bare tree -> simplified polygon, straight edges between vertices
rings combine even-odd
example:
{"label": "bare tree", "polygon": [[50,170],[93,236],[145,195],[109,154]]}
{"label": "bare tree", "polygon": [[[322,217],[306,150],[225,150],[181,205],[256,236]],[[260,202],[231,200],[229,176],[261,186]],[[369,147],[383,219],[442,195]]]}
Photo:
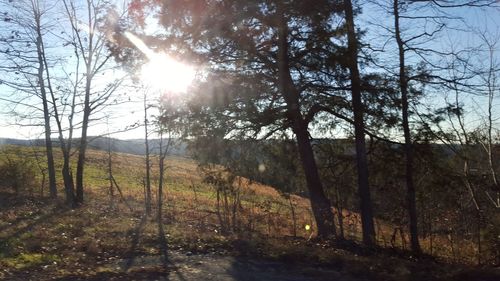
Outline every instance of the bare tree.
{"label": "bare tree", "polygon": [[[159,171],[158,194],[157,198],[158,202],[158,219],[159,223],[162,223],[163,199],[163,194],[165,178],[165,160],[170,148],[172,143],[171,132],[162,125],[160,123],[159,128],[160,137],[159,150]],[[166,139],[165,137],[166,134]]]}
{"label": "bare tree", "polygon": [[[485,32],[478,32],[479,37],[483,43],[487,57],[485,69],[479,71],[479,76],[480,80],[484,86],[484,91],[487,98],[487,107],[484,125],[484,137],[480,137],[480,142],[487,156],[488,167],[489,173],[491,177],[493,190],[485,190],[485,194],[495,208],[500,208],[500,185],[495,165],[494,145],[498,142],[499,130],[496,128],[494,123],[497,119],[493,110],[495,98],[500,92],[499,75],[500,77],[500,63],[496,58],[496,51],[500,42],[500,36],[499,29],[497,29],[496,37],[491,37]],[[489,193],[493,191],[495,195]]]}
{"label": "bare tree", "polygon": [[[421,252],[418,234],[418,223],[416,197],[416,188],[414,180],[414,146],[411,128],[411,107],[418,111],[418,102],[414,97],[422,92],[415,89],[417,84],[443,85],[450,84],[462,85],[467,77],[451,77],[446,74],[454,66],[445,60],[450,59],[459,61],[464,59],[460,54],[465,50],[457,51],[452,49],[451,51],[432,47],[443,31],[455,31],[459,28],[454,27],[454,22],[463,24],[462,18],[453,14],[447,13],[447,10],[464,7],[484,7],[493,5],[495,1],[482,0],[474,1],[421,1],[417,0],[407,1],[392,0],[389,6],[387,2],[374,0],[369,2],[381,8],[388,14],[392,15],[394,19],[392,26],[387,26],[379,21],[370,22],[375,26],[389,34],[388,38],[395,41],[397,56],[395,68],[387,51],[382,62],[377,65],[396,78],[398,82],[397,86],[400,94],[401,124],[404,140],[403,149],[405,157],[405,172],[406,200],[412,251],[416,253]],[[385,52],[389,41],[381,43],[381,52]]]}
{"label": "bare tree", "polygon": [[399,69],[399,88],[401,96],[402,128],[403,126],[404,138],[405,170],[405,177],[407,192],[407,205],[409,218],[411,247],[413,252],[417,253],[421,252],[418,236],[416,201],[415,189],[413,177],[413,173],[414,154],[409,119],[409,89],[405,57],[406,53],[406,46],[409,42],[403,40],[400,28],[400,4],[398,0],[394,0],[393,3],[394,27],[394,33],[398,47]]}
{"label": "bare tree", "polygon": [[162,220],[163,200],[163,192],[165,184],[165,161],[168,154],[173,146],[176,145],[176,141],[175,137],[179,138],[182,131],[182,124],[181,117],[183,114],[182,101],[174,95],[169,93],[166,93],[160,97],[159,104],[159,109],[160,113],[156,121],[157,125],[157,130],[160,136],[159,149],[159,166],[158,197],[158,218],[160,225]]}
{"label": "bare tree", "polygon": [[147,99],[147,91],[145,91],[143,99],[144,113],[144,128],[145,154],[146,176],[144,180],[145,194],[145,207],[146,215],[150,216],[151,212],[151,162],[150,158],[149,135],[150,133],[148,129],[149,119],[148,110],[150,106]]}
{"label": "bare tree", "polygon": [[81,8],[78,1],[68,0],[63,0],[65,11],[70,23],[75,39],[72,43],[81,57],[84,65],[84,84],[83,113],[81,125],[81,133],[76,172],[76,187],[75,202],[80,205],[84,199],[84,181],[83,176],[85,164],[85,160],[88,138],[88,130],[91,119],[91,114],[104,105],[109,102],[113,93],[119,86],[120,82],[111,83],[100,91],[96,91],[93,84],[96,79],[96,75],[103,72],[111,56],[106,47],[106,39],[103,33],[100,32],[100,24],[103,24],[102,15],[105,13],[106,1],[96,0],[85,0]]}
{"label": "bare tree", "polygon": [[[45,142],[49,183],[49,191],[52,198],[57,198],[57,191],[51,133],[51,113],[52,109],[49,100],[48,87],[46,78],[50,77],[47,71],[49,66],[46,55],[45,37],[52,27],[48,13],[53,7],[44,1],[34,0],[24,1],[2,1],[1,5],[5,8],[5,21],[10,29],[3,30],[1,43],[6,46],[2,54],[2,65],[1,70],[7,72],[1,82],[9,87],[16,93],[26,93],[27,97],[2,98],[14,103],[16,108],[21,108],[22,113],[14,113],[23,119],[30,116],[29,112],[43,112],[43,124],[45,135]],[[40,109],[32,105],[30,101],[34,97],[41,98],[42,108]]]}

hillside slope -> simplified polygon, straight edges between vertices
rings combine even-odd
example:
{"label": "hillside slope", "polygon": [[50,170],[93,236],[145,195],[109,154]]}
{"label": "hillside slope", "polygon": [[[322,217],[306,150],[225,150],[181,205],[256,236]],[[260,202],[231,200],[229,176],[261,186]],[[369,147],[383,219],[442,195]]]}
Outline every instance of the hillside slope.
{"label": "hillside slope", "polygon": [[[139,155],[145,155],[145,144],[143,139],[125,139],[127,140],[103,137],[94,137],[90,136],[88,144],[89,148],[103,151],[107,151],[109,146],[111,145],[111,150],[115,152]],[[43,146],[46,140],[42,139],[24,139],[0,138],[0,146],[5,145],[30,146]],[[176,144],[170,148],[169,155],[185,156],[187,153],[187,143],[175,139],[172,141]],[[150,148],[152,153],[158,153],[159,139],[150,139]],[[79,139],[75,138],[72,143],[74,148],[79,145]],[[52,139],[53,146],[58,147],[59,143],[59,139]]]}
{"label": "hillside slope", "polygon": [[[263,274],[259,280],[493,280],[499,280],[493,269],[475,269],[467,266],[437,262],[429,258],[417,259],[396,250],[386,249],[363,249],[353,243],[314,241],[314,227],[308,200],[297,196],[283,197],[273,188],[238,178],[229,186],[214,186],[203,182],[203,176],[194,160],[180,157],[169,157],[167,163],[167,181],[162,223],[158,223],[155,217],[144,217],[143,195],[144,159],[138,155],[113,154],[113,174],[123,193],[123,199],[116,195],[111,203],[107,170],[107,153],[90,149],[86,173],[86,203],[74,211],[63,206],[63,200],[55,203],[39,196],[40,190],[34,189],[33,196],[12,194],[8,189],[2,188],[0,196],[0,279],[15,280],[46,280],[54,278],[60,280],[100,280],[104,279],[127,280],[156,280],[160,278],[171,280],[182,280],[181,275],[194,280],[207,280],[207,274],[214,274],[213,280],[220,280],[216,276],[226,276],[228,280],[256,280],[259,272]],[[33,150],[16,147],[4,148],[3,155],[33,158],[35,153],[42,153],[40,148]],[[353,240],[359,235],[359,224],[353,221],[351,229]],[[350,218],[356,221],[357,213],[345,214],[346,222]],[[306,231],[304,225],[313,225],[312,230]],[[252,272],[256,275],[246,275],[241,273]],[[303,269],[294,272],[291,267]],[[153,187],[157,184],[154,176]]]}

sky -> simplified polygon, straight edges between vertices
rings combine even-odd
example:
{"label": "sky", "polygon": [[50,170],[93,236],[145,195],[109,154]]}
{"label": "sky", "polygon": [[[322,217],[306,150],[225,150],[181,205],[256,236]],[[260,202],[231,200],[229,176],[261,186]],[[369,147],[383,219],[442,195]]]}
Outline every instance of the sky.
{"label": "sky", "polygon": [[[460,20],[446,20],[448,27],[434,36],[435,40],[425,43],[423,47],[438,51],[461,50],[476,47],[482,51],[470,60],[475,65],[487,65],[488,61],[485,47],[478,35],[479,31],[485,33],[490,40],[497,41],[493,56],[497,66],[500,66],[500,6],[493,8],[465,7],[441,9],[440,12],[449,17],[460,17]],[[362,13],[358,20],[359,26],[366,31],[365,41],[375,48],[383,48],[387,51],[383,55],[377,54],[381,60],[387,59],[395,63],[394,70],[397,74],[398,51],[394,40],[381,26],[392,28],[394,24],[394,17],[376,5],[364,5]],[[465,122],[469,129],[475,128],[480,124],[484,124],[487,109],[488,99],[481,95],[461,94],[459,98],[465,109]],[[454,102],[454,93],[427,87],[425,97],[419,100],[422,109],[426,107],[437,108],[445,106],[447,102]],[[401,26],[403,34],[403,39],[415,36],[423,31],[432,32],[437,25],[419,19],[401,19]],[[494,126],[500,129],[500,78],[497,71],[497,94],[493,102],[493,108]],[[423,9],[416,12],[400,13],[404,15],[414,17],[422,17],[428,15],[436,15],[433,11]],[[408,52],[406,59],[408,64],[417,63],[423,59]],[[451,128],[450,122],[443,124],[443,128]],[[441,61],[437,66],[445,66],[446,61]],[[427,58],[436,61],[430,53]],[[392,1],[377,1],[387,4]],[[485,84],[475,79],[474,83]]]}
{"label": "sky", "polygon": [[[89,135],[99,135],[115,131],[121,131],[133,124],[143,121],[144,115],[142,107],[142,95],[136,88],[130,87],[125,87],[118,90],[122,94],[130,99],[125,98],[125,103],[109,107],[103,114],[113,116],[108,119],[104,118],[94,124],[89,130]],[[448,13],[463,17],[466,24],[475,27],[476,29],[500,36],[500,9],[461,8],[452,10]],[[0,101],[0,138],[21,138],[21,139],[42,137],[43,133],[42,128],[38,126],[32,127],[15,125],[16,121],[8,112],[9,106],[5,101]],[[373,23],[388,25],[392,24],[392,18],[376,7],[365,5],[363,7],[363,14],[357,19],[360,27],[368,31],[367,36],[369,42],[383,42],[383,35],[378,27],[374,26]],[[473,45],[477,43],[477,36],[471,33],[451,31],[442,35],[442,39],[433,43],[437,49],[448,47],[453,44],[458,48],[468,45]],[[113,134],[110,136],[123,139],[130,139],[143,138],[143,128],[136,128],[138,129]],[[484,106],[484,100],[476,98],[467,101],[476,111],[481,110]],[[445,100],[442,96],[436,96],[427,101],[430,103],[441,103]],[[124,74],[123,72],[117,71],[105,75],[108,77],[115,78]],[[9,90],[4,85],[0,85],[0,97],[4,96]],[[154,34],[156,27],[149,20],[150,26],[145,30]],[[122,0],[117,0],[118,5],[122,6]],[[151,94],[150,99],[154,100],[155,94]],[[129,86],[132,82],[128,80],[125,84]],[[500,47],[500,41],[496,48]]]}
{"label": "sky", "polygon": [[[122,85],[115,93],[121,96],[120,101],[115,105],[110,106],[96,115],[99,120],[93,122],[89,130],[89,135],[100,135],[115,131],[122,131],[127,127],[135,123],[143,117],[143,113],[137,109],[142,107],[142,94],[137,93],[137,89],[129,86],[134,85],[129,78]],[[64,19],[67,17],[61,13],[61,9],[51,8],[47,14],[45,25],[50,28],[45,37],[46,44],[49,49],[48,54],[56,53],[58,61],[61,57],[64,61],[56,63],[56,67],[51,68],[52,75],[58,79],[64,79],[66,73],[70,73],[74,76],[76,64],[73,54],[73,49],[70,45],[64,44],[64,36],[71,33],[68,23]],[[19,126],[19,119],[12,116],[13,105],[5,100],[5,99],[16,99],[25,95],[13,93],[11,88],[4,85],[0,85],[0,99],[4,98],[0,102],[0,137],[7,138],[38,138],[43,137],[43,128],[40,126]],[[116,64],[111,63],[108,70],[100,74],[94,82],[94,91],[101,89],[114,80],[128,76],[126,72],[116,68]],[[126,132],[112,135],[118,138],[143,138],[138,130],[133,130]],[[27,103],[41,107],[41,101],[37,98],[26,99]],[[0,27],[0,31],[4,34],[8,35],[12,27],[5,24]],[[42,121],[35,118],[32,120],[23,119],[22,123],[39,123]],[[5,50],[6,47],[0,43],[0,48]],[[12,81],[12,77],[8,78],[4,76],[3,79],[8,79]],[[76,131],[74,136],[78,136],[80,132]],[[1,75],[13,75],[4,72]],[[85,29],[85,24],[81,23],[82,28]],[[74,118],[81,119],[81,115]],[[53,124],[53,131],[55,131],[55,124]],[[16,108],[23,111],[18,105]],[[14,76],[14,81],[19,78]],[[46,3],[54,3],[51,0]],[[58,137],[54,133],[52,137]],[[84,71],[81,67],[79,71]],[[7,10],[9,8],[1,7]]]}

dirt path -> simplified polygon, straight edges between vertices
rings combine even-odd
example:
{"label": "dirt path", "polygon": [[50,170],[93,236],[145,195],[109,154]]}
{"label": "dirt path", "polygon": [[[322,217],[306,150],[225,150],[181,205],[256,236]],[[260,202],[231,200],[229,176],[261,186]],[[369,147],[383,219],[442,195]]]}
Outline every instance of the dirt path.
{"label": "dirt path", "polygon": [[[244,280],[276,280],[297,281],[302,280],[306,281],[321,280],[355,281],[362,280],[344,276],[336,271],[302,265],[291,265],[281,262],[273,262],[240,257],[233,257],[210,254],[200,255],[193,255],[189,253],[169,252],[167,261],[161,256],[141,256],[133,258],[133,261],[127,260],[120,260],[113,264],[108,266],[115,270],[119,268],[123,278],[127,275],[131,278],[148,278],[145,280],[219,280],[223,281]],[[158,273],[158,276],[154,276],[153,272]]]}

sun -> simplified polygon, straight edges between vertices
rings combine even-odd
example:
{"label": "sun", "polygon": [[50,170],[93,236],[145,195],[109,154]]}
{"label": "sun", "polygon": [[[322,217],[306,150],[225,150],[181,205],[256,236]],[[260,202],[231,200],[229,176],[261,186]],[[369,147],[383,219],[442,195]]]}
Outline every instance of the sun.
{"label": "sun", "polygon": [[151,49],[139,38],[126,30],[123,35],[144,54],[146,55],[148,62],[141,67],[140,77],[143,83],[154,90],[175,93],[180,93],[185,92],[194,79],[196,72],[194,68],[171,57],[163,53],[156,53]]}
{"label": "sun", "polygon": [[149,61],[141,67],[141,80],[149,87],[156,90],[177,93],[186,92],[189,86],[195,78],[195,72],[194,68],[175,59],[163,53],[156,53],[149,56]]}

